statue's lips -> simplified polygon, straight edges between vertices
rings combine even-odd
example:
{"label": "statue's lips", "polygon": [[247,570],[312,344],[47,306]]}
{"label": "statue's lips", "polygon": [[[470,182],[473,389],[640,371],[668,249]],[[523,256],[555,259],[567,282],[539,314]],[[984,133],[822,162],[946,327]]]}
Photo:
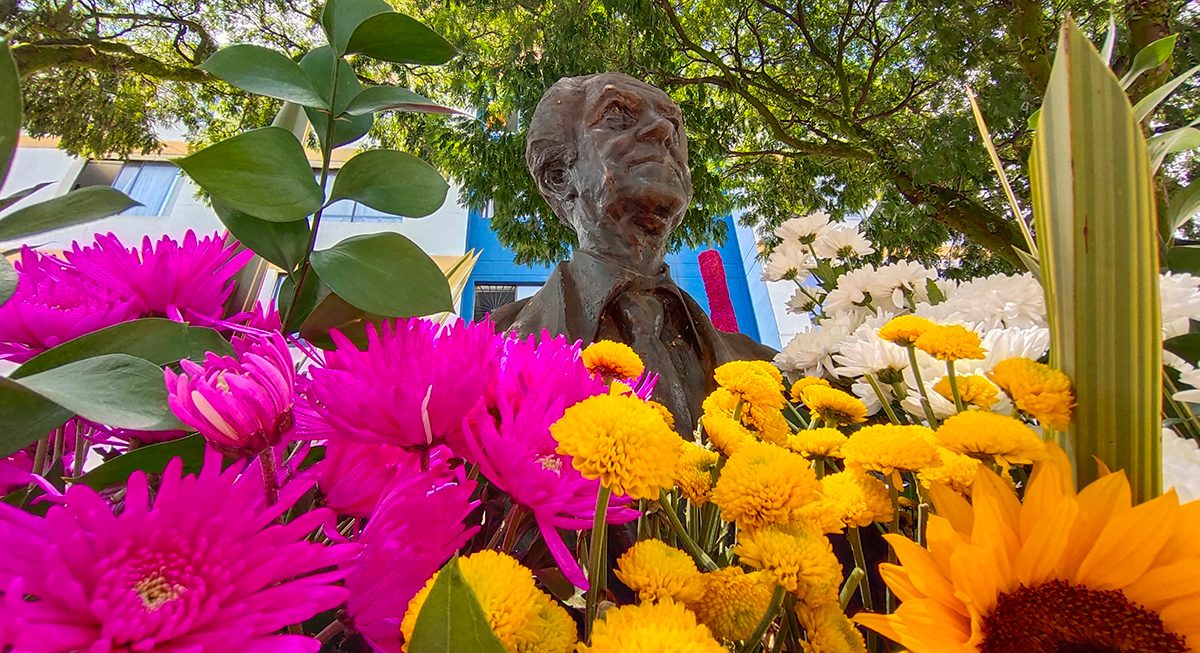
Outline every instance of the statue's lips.
{"label": "statue's lips", "polygon": [[678,177],[682,179],[682,174],[671,158],[660,154],[653,154],[632,158],[626,161],[626,166],[628,170],[638,166],[651,163],[660,165],[669,169]]}

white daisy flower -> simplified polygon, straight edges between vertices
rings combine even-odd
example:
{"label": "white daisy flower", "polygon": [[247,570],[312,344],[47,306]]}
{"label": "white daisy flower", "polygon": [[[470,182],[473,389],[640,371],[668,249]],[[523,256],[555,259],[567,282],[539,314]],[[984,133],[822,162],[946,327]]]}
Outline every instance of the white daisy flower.
{"label": "white daisy flower", "polygon": [[1162,316],[1162,336],[1163,340],[1188,333],[1190,319],[1200,319],[1200,279],[1190,274],[1179,274],[1167,272],[1160,277],[1160,297]]}
{"label": "white daisy flower", "polygon": [[870,242],[858,230],[855,226],[839,224],[835,224],[830,226],[816,238],[813,244],[814,251],[819,258],[833,260],[841,260],[868,254],[875,251]]}
{"label": "white daisy flower", "polygon": [[913,303],[928,302],[929,298],[927,286],[927,282],[937,278],[937,272],[915,262],[901,261],[877,267],[873,285],[869,289],[875,305],[882,310],[893,308],[897,310],[906,310],[910,307],[905,294],[911,295]]}
{"label": "white daisy flower", "polygon": [[761,278],[765,281],[777,281],[806,277],[810,271],[816,267],[817,262],[805,246],[795,241],[785,241],[774,249],[763,266]]}
{"label": "white daisy flower", "polygon": [[796,376],[837,376],[831,355],[841,349],[842,341],[851,333],[851,323],[840,320],[827,320],[821,324],[813,326],[797,333],[774,360],[775,364],[783,370]]}
{"label": "white daisy flower", "polygon": [[784,242],[794,241],[799,243],[811,244],[830,226],[830,217],[823,211],[818,211],[801,217],[794,217],[784,222],[776,229],[775,234]]}
{"label": "white daisy flower", "polygon": [[1175,488],[1180,501],[1186,503],[1200,498],[1200,453],[1196,441],[1182,437],[1169,428],[1163,428],[1162,454],[1163,460],[1162,471],[1163,489]]}
{"label": "white daisy flower", "polygon": [[[862,267],[853,269],[838,277],[835,288],[826,295],[822,307],[825,314],[831,317],[836,317],[845,313],[865,312],[869,314],[875,313],[866,307],[872,298],[870,291],[875,281],[875,267],[869,264]],[[864,309],[858,312],[854,309]]]}

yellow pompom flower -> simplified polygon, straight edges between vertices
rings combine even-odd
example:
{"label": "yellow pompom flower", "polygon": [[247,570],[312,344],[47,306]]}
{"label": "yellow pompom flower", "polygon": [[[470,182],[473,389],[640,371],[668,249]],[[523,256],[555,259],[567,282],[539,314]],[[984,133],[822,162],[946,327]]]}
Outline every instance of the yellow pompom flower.
{"label": "yellow pompom flower", "polygon": [[731,416],[737,407],[739,402],[739,398],[727,389],[719,387],[706,397],[702,403],[702,410],[704,414],[725,414]]}
{"label": "yellow pompom flower", "polygon": [[701,599],[688,605],[696,614],[700,622],[708,627],[716,638],[725,641],[739,641],[748,638],[769,606],[774,584],[763,572],[757,571],[748,573],[738,566],[732,566],[704,574],[705,590]]}
{"label": "yellow pompom flower", "polygon": [[1124,472],[1106,474],[1076,493],[1070,462],[1063,451],[1051,443],[1046,460],[1036,463],[1022,500],[1000,477],[984,467],[975,480],[972,502],[936,486],[930,493],[936,511],[928,520],[924,547],[901,535],[886,535],[900,564],[879,564],[880,575],[901,603],[893,615],[857,615],[854,620],[913,651],[965,652],[1108,651],[1182,653],[1200,648],[1200,501],[1180,505],[1174,490],[1135,506]]}
{"label": "yellow pompom flower", "polygon": [[1011,416],[979,411],[968,411],[949,417],[934,433],[942,445],[955,452],[982,459],[992,459],[997,465],[1006,468],[1013,464],[1029,464],[1045,457],[1046,445],[1037,433],[1019,420]]}
{"label": "yellow pompom flower", "polygon": [[607,378],[624,379],[631,379],[639,377],[645,369],[644,363],[638,355],[629,345],[609,340],[600,340],[586,347],[582,352],[583,363],[590,372]]}
{"label": "yellow pompom flower", "polygon": [[662,416],[668,427],[674,430],[675,426],[675,420],[673,415],[665,405],[653,400],[647,400],[646,404],[657,411]]}
{"label": "yellow pompom flower", "polygon": [[827,538],[807,523],[785,526],[775,526],[739,532],[739,541],[733,550],[742,563],[764,572],[773,580],[804,603],[815,606],[838,602],[838,593],[842,580],[842,569]]}
{"label": "yellow pompom flower", "polygon": [[681,454],[678,460],[675,473],[675,483],[680,489],[684,496],[695,505],[705,505],[711,498],[711,493],[713,482],[712,472],[719,460],[719,454],[709,450],[693,442],[684,442]]}
{"label": "yellow pompom flower", "polygon": [[753,427],[758,438],[764,441],[781,446],[786,444],[787,439],[791,432],[791,428],[780,410],[772,407],[765,407],[750,405],[748,413],[744,414],[743,421]]}
{"label": "yellow pompom flower", "polygon": [[981,464],[979,460],[950,450],[939,446],[937,451],[941,465],[928,467],[921,470],[918,475],[918,479],[924,487],[929,488],[936,484],[943,485],[960,494],[969,496],[976,477]]}
{"label": "yellow pompom flower", "polygon": [[[957,377],[957,385],[961,401],[966,405],[975,406],[983,410],[990,410],[998,400],[999,390],[983,376],[974,374]],[[938,380],[933,389],[949,401],[954,402],[953,393],[949,381],[949,377],[945,376]]]}
{"label": "yellow pompom flower", "polygon": [[861,423],[866,421],[867,408],[861,400],[850,394],[838,389],[813,384],[802,393],[803,402],[809,409],[814,419],[820,418],[827,424],[845,425]]}
{"label": "yellow pompom flower", "polygon": [[802,395],[805,389],[812,386],[817,385],[825,387],[832,387],[829,381],[820,377],[803,377],[795,382],[791,387],[790,392],[790,398],[793,403],[803,403]]}
{"label": "yellow pompom flower", "polygon": [[[548,635],[546,621],[542,616],[548,596],[536,588],[532,573],[509,555],[492,550],[484,550],[461,559],[459,565],[463,578],[472,589],[489,624],[508,653],[517,653],[518,649],[525,650]],[[422,607],[441,571],[438,571],[410,601],[400,627],[406,643],[404,649],[406,651]]]}
{"label": "yellow pompom flower", "polygon": [[602,619],[595,623],[590,645],[580,644],[577,649],[577,653],[729,653],[715,640],[707,627],[697,622],[696,616],[682,605],[668,599],[660,602],[624,606],[608,610]]}
{"label": "yellow pompom flower", "polygon": [[550,596],[542,593],[539,602],[539,615],[536,627],[541,634],[532,641],[518,643],[516,653],[572,653],[578,641],[577,627],[569,613]]}
{"label": "yellow pompom flower", "polygon": [[841,452],[847,465],[881,473],[885,476],[891,476],[898,471],[917,471],[940,463],[934,443],[936,439],[932,431],[926,427],[917,425],[872,425],[863,428],[852,435],[842,447]]}
{"label": "yellow pompom flower", "polygon": [[845,526],[866,527],[875,522],[890,522],[894,514],[894,507],[888,489],[882,481],[858,469],[850,469],[829,475],[821,479],[821,503],[827,504],[834,512]]}
{"label": "yellow pompom flower", "polygon": [[797,453],[810,457],[822,457],[841,458],[840,450],[842,445],[847,441],[847,437],[835,428],[817,428],[802,430],[790,436],[786,444],[787,448]]}
{"label": "yellow pompom flower", "polygon": [[794,610],[805,633],[807,641],[801,642],[802,652],[807,653],[866,653],[866,647],[863,637],[853,623],[836,604],[826,604],[815,608],[799,602]]}
{"label": "yellow pompom flower", "polygon": [[988,374],[989,378],[1008,394],[1017,408],[1031,416],[1044,426],[1059,431],[1066,430],[1070,422],[1074,403],[1071,381],[1063,372],[1026,358],[1012,358],[999,362]]}
{"label": "yellow pompom flower", "polygon": [[914,343],[915,347],[940,360],[951,361],[966,359],[985,359],[985,353],[981,346],[980,337],[974,332],[960,325],[939,325],[929,329],[920,335]]}
{"label": "yellow pompom flower", "polygon": [[731,417],[723,413],[705,413],[701,418],[700,423],[707,438],[716,448],[729,457],[745,444],[756,442],[753,433]]}
{"label": "yellow pompom flower", "polygon": [[714,379],[719,386],[728,390],[745,404],[761,408],[772,408],[778,411],[784,407],[782,377],[776,369],[774,375],[767,372],[765,368],[775,369],[771,365],[753,361],[735,361],[719,366],[714,372]]}
{"label": "yellow pompom flower", "polygon": [[881,327],[878,332],[879,338],[904,346],[912,346],[920,336],[937,325],[930,320],[913,315],[904,315],[892,319]]}
{"label": "yellow pompom flower", "polygon": [[820,485],[806,458],[777,446],[758,442],[743,444],[730,456],[721,473],[712,495],[713,502],[720,507],[723,520],[737,523],[739,528],[755,528],[773,524],[787,524],[799,519],[804,505],[816,499]]}
{"label": "yellow pompom flower", "polygon": [[670,598],[686,604],[700,599],[704,592],[704,580],[690,555],[657,539],[648,539],[637,542],[618,559],[615,574],[627,587],[636,592],[642,601],[656,601]]}
{"label": "yellow pompom flower", "polygon": [[660,413],[636,397],[600,395],[588,398],[566,409],[564,415],[550,427],[551,434],[558,443],[557,452],[571,457],[572,465],[587,479],[597,479],[614,493],[640,499],[657,499],[662,488],[672,487],[675,467],[683,441],[667,425]]}

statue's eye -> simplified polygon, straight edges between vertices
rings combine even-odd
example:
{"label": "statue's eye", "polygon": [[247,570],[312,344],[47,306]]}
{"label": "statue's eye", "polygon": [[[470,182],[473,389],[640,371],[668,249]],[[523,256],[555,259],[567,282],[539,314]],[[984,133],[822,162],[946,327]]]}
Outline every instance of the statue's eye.
{"label": "statue's eye", "polygon": [[601,119],[605,126],[615,128],[624,128],[632,125],[635,121],[633,114],[625,105],[617,102],[613,102],[608,105],[602,114]]}

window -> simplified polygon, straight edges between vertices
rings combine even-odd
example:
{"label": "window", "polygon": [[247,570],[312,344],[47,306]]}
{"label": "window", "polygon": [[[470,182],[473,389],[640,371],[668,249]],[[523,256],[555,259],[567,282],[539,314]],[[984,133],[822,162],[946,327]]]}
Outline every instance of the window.
{"label": "window", "polygon": [[[340,221],[360,223],[365,222],[396,222],[404,220],[401,216],[386,213],[373,209],[355,201],[343,199],[336,202],[325,208],[322,213],[322,218],[326,220]],[[332,188],[336,173],[331,173],[327,182],[327,190]]]}
{"label": "window", "polygon": [[541,286],[537,285],[528,285],[481,283],[476,283],[475,288],[473,321],[480,321],[488,314],[505,305],[518,300],[532,297]]}
{"label": "window", "polygon": [[180,176],[179,168],[168,162],[134,161],[89,161],[76,180],[75,188],[104,185],[109,185],[123,192],[142,205],[126,209],[121,215],[159,216],[164,215],[167,205]]}

